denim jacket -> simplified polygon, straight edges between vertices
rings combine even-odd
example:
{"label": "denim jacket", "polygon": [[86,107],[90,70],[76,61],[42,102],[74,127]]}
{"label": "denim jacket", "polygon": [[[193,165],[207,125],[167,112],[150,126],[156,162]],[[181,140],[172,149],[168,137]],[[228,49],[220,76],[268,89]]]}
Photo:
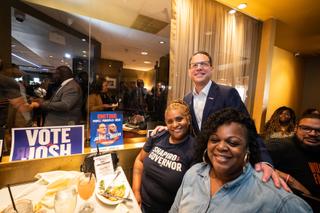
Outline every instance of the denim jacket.
{"label": "denim jacket", "polygon": [[189,169],[185,175],[182,183],[176,195],[174,203],[170,209],[170,213],[181,212],[179,213],[194,212],[200,213],[209,212],[226,212],[230,213],[235,212],[239,213],[242,212],[261,212],[265,213],[270,212],[274,213],[279,212],[297,213],[300,212],[312,212],[311,208],[305,201],[293,194],[287,192],[282,189],[278,189],[274,186],[272,181],[265,183],[261,180],[262,174],[255,171],[248,163],[242,174],[234,180],[223,185],[215,195],[210,196],[210,180],[209,173],[211,166],[204,163],[198,163]]}

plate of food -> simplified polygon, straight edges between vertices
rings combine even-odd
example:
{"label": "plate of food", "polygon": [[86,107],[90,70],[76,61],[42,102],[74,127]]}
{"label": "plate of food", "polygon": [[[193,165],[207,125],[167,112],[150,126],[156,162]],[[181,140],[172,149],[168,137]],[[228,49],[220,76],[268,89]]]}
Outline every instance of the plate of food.
{"label": "plate of food", "polygon": [[100,201],[106,204],[111,205],[115,205],[120,203],[124,201],[124,200],[128,200],[130,198],[127,198],[129,194],[129,189],[130,188],[126,187],[125,183],[117,182],[112,183],[114,184],[109,185],[105,184],[108,183],[104,180],[100,180],[97,185],[96,190],[96,195]]}

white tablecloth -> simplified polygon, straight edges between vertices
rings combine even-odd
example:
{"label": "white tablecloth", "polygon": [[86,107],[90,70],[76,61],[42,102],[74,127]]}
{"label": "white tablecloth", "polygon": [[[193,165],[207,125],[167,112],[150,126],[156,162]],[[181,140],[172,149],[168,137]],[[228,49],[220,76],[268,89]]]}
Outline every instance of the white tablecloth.
{"label": "white tablecloth", "polygon": [[[10,187],[14,197],[21,193],[24,190],[29,187],[33,184],[35,184],[32,191],[21,198],[22,199],[28,199],[32,200],[33,204],[34,205],[39,202],[42,197],[46,191],[46,185],[39,183],[29,183],[25,184],[22,184]],[[125,184],[130,190],[128,197],[132,199],[132,201],[125,201],[117,205],[124,205],[130,213],[142,213],[135,198],[129,183],[128,182],[124,172],[122,168],[118,166],[117,170],[121,172],[118,178],[121,180],[122,179]],[[93,203],[95,207],[95,213],[99,213],[108,212],[113,213],[120,212],[119,209],[123,213],[123,208],[118,208],[121,206],[113,205],[108,205],[101,202],[96,196],[97,195],[93,195],[89,200],[89,202]],[[6,187],[0,190],[0,212],[7,206],[11,203],[9,192]],[[77,213],[79,208],[84,202],[78,195],[76,211]],[[47,213],[54,213],[54,209],[47,209]]]}

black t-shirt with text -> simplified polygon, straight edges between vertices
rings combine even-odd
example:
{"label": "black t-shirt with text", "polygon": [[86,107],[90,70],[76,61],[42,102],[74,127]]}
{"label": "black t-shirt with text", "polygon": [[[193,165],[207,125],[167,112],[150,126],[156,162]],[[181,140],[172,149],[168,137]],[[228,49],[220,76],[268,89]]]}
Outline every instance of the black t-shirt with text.
{"label": "black t-shirt with text", "polygon": [[144,168],[142,178],[142,182],[141,195],[143,204],[156,212],[167,212],[170,208],[174,200],[177,191],[182,181],[184,174],[189,169],[193,162],[195,140],[191,136],[187,136],[180,144],[169,144],[169,135],[167,132],[166,134],[156,139],[149,139],[145,144],[143,149],[150,154],[143,161]]}

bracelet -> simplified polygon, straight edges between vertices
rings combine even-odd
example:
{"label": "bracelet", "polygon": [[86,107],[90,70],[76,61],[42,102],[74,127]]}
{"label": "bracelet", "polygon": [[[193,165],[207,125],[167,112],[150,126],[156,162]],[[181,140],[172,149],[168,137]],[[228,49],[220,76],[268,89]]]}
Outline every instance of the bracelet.
{"label": "bracelet", "polygon": [[285,183],[286,182],[287,183],[290,177],[289,173],[286,177]]}

